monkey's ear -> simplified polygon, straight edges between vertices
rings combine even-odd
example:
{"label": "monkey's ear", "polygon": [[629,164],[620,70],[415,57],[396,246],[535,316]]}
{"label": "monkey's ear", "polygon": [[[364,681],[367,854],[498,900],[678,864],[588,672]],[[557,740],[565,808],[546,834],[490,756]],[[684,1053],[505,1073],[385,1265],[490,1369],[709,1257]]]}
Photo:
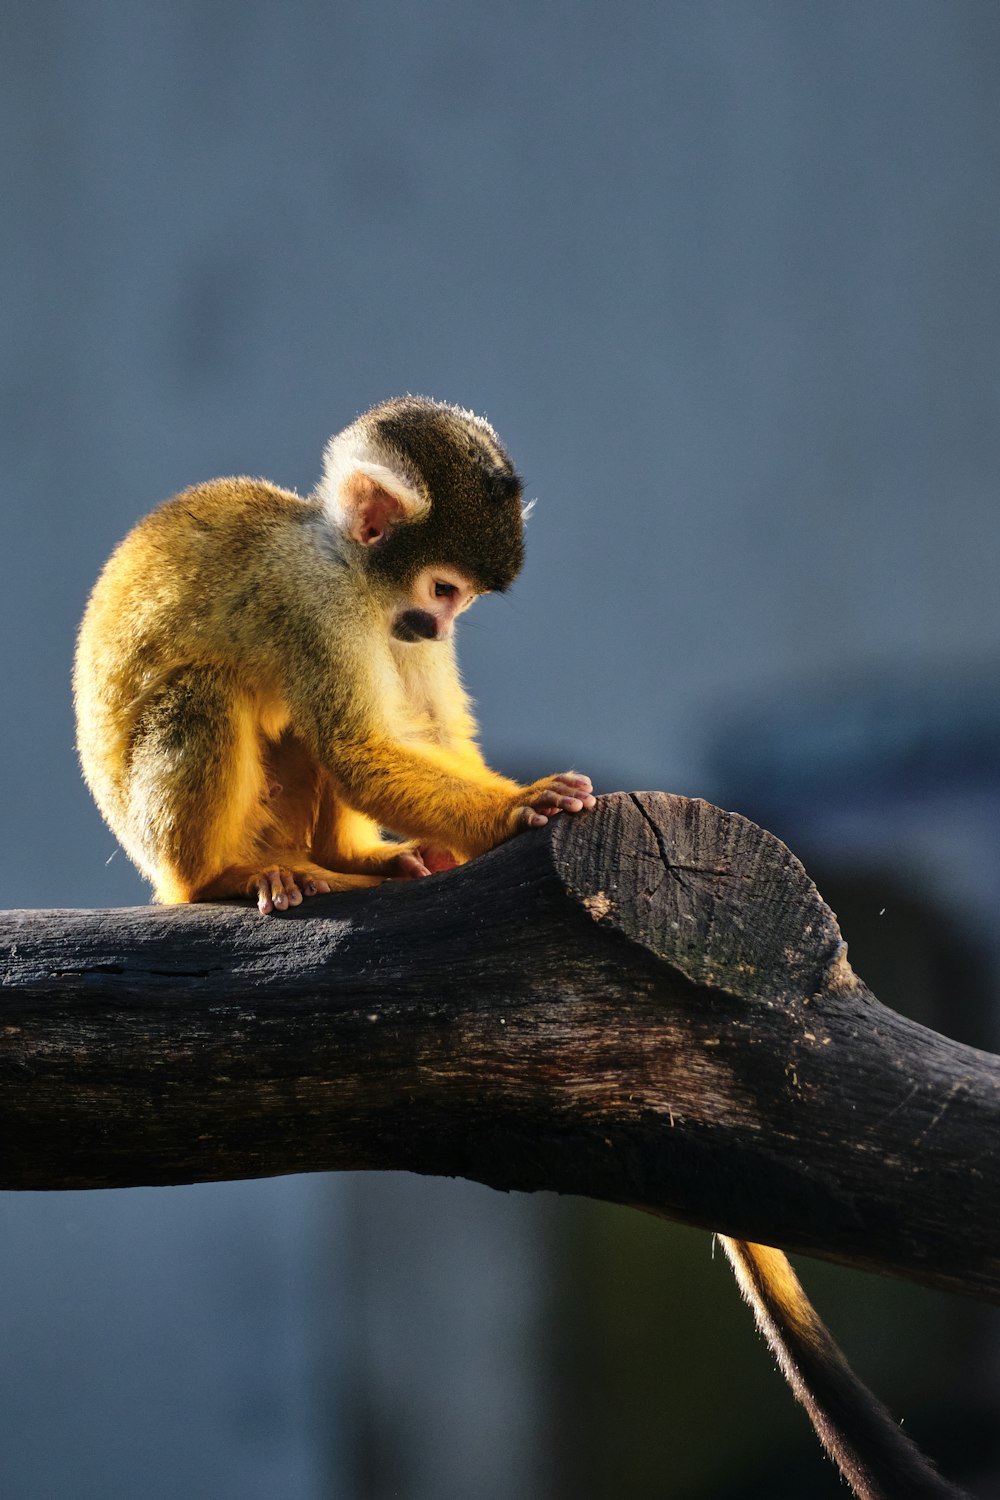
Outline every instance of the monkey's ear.
{"label": "monkey's ear", "polygon": [[420,487],[394,468],[363,458],[343,445],[341,439],[335,438],[327,447],[325,471],[317,492],[331,518],[344,535],[364,545],[376,544],[397,524],[416,519],[429,508],[429,499]]}
{"label": "monkey's ear", "polygon": [[403,498],[380,483],[373,475],[356,470],[344,479],[338,497],[342,529],[351,539],[364,545],[376,544],[397,524],[410,518],[413,509]]}

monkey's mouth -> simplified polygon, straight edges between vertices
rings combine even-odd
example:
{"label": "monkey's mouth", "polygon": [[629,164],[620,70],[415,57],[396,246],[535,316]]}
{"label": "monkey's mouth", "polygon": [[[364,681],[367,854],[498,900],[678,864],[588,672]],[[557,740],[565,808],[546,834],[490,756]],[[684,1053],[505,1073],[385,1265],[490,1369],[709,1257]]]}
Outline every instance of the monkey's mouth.
{"label": "monkey's mouth", "polygon": [[418,609],[408,609],[398,616],[392,626],[392,637],[404,642],[415,642],[421,640],[433,640],[438,638],[438,620],[430,612]]}

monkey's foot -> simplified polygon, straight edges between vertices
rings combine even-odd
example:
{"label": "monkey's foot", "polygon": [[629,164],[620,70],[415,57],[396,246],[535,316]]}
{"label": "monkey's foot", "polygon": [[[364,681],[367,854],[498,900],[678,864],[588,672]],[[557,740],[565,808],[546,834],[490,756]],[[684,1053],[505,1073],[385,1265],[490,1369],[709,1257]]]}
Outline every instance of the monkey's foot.
{"label": "monkey's foot", "polygon": [[512,811],[513,824],[510,831],[514,833],[533,827],[544,827],[550,817],[563,812],[574,814],[594,807],[596,802],[590,777],[573,772],[567,772],[545,778],[519,791],[517,804]]}
{"label": "monkey's foot", "polygon": [[275,911],[281,911],[300,905],[305,897],[330,892],[329,882],[305,875],[301,872],[278,866],[262,871],[256,878],[257,904],[261,914],[269,914]]}
{"label": "monkey's foot", "polygon": [[256,890],[258,910],[265,915],[284,911],[302,904],[304,898],[336,891],[371,887],[382,882],[377,877],[332,872],[311,863],[296,864],[288,866],[275,865],[255,874],[248,883],[250,891]]}

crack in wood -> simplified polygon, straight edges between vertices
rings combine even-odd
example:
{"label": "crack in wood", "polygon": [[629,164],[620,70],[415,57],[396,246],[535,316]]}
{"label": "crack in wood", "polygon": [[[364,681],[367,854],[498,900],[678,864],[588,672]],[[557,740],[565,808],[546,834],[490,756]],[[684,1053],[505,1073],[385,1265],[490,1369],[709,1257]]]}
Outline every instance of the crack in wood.
{"label": "crack in wood", "polygon": [[[691,891],[690,885],[684,881],[679,872],[683,867],[674,865],[660,827],[650,814],[637,795],[632,793],[628,796],[652,832],[660,853],[660,858],[666,873],[673,875],[679,885],[686,891]],[[657,888],[646,889],[645,895],[652,896]]]}

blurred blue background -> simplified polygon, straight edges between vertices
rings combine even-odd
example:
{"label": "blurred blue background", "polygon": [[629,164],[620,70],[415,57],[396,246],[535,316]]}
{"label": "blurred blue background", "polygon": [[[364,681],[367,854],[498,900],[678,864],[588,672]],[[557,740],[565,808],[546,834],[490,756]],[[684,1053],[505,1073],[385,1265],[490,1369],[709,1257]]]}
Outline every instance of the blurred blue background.
{"label": "blurred blue background", "polygon": [[[338,4],[47,0],[8,10],[3,29],[2,444],[3,798],[0,902],[7,907],[141,904],[148,894],[92,808],[75,765],[69,682],[74,630],[103,559],[139,516],[180,487],[221,473],[257,473],[304,492],[316,482],[324,439],[378,399],[413,390],[488,414],[538,499],[522,581],[463,621],[462,656],[492,762],[526,776],[574,763],[600,783],[704,794],[764,821],[794,846],[841,917],[857,968],[884,999],[961,1038],[995,1047],[998,1017],[1000,541],[1000,10],[992,0],[661,0],[657,3]],[[6,1500],[381,1500],[809,1497],[841,1493],[711,1253],[708,1237],[594,1205],[502,1197],[467,1184],[357,1176],[97,1194],[0,1197],[0,1491]],[[980,1495],[1000,1495],[1000,1336],[985,1308],[806,1263],[802,1273],[854,1361],[947,1468]]]}

